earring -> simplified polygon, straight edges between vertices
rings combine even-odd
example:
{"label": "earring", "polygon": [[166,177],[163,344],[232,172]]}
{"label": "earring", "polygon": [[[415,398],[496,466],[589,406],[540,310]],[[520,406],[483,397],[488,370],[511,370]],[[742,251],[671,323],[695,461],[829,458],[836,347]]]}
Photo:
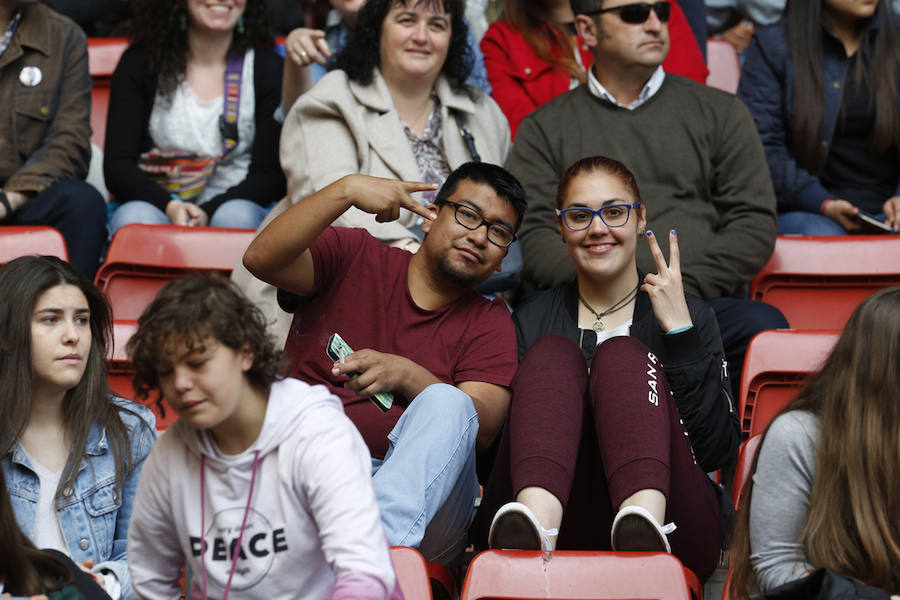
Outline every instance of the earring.
{"label": "earring", "polygon": [[243,34],[245,31],[244,21],[244,17],[242,15],[238,20],[236,29],[239,34]]}

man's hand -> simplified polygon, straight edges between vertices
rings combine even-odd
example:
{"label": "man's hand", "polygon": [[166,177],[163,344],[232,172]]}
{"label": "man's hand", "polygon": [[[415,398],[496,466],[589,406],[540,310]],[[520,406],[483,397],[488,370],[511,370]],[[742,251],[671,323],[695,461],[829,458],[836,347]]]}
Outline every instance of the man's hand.
{"label": "man's hand", "polygon": [[692,322],[684,294],[682,278],[680,270],[680,253],[675,230],[671,230],[669,238],[670,260],[668,265],[655,237],[650,230],[646,236],[658,273],[646,275],[641,290],[647,293],[650,297],[653,311],[663,331],[667,332],[691,326]]}
{"label": "man's hand", "polygon": [[893,196],[885,202],[882,209],[886,217],[885,223],[892,228],[895,232],[900,231],[900,196]]}
{"label": "man's hand", "polygon": [[848,231],[852,232],[861,230],[861,226],[856,219],[860,210],[848,201],[840,199],[835,199],[826,203],[823,214],[835,221]]}
{"label": "man's hand", "polygon": [[208,224],[209,218],[205,211],[194,203],[177,201],[173,199],[167,204],[165,212],[167,216],[173,224],[177,225],[198,226],[204,226]]}
{"label": "man's hand", "polygon": [[409,402],[430,384],[441,382],[423,367],[404,357],[375,351],[370,349],[363,349],[346,356],[343,362],[335,362],[332,368],[332,375],[346,375],[356,372],[359,376],[345,383],[345,387],[364,397],[369,397],[379,392],[392,392],[396,391],[404,396]]}
{"label": "man's hand", "polygon": [[434,183],[400,181],[363,175],[349,175],[340,180],[343,184],[342,195],[351,201],[354,206],[365,212],[376,215],[376,222],[386,222],[398,219],[400,215],[400,208],[405,208],[427,219],[433,220],[437,216],[412,198],[410,194],[421,191],[435,191],[439,186]]}

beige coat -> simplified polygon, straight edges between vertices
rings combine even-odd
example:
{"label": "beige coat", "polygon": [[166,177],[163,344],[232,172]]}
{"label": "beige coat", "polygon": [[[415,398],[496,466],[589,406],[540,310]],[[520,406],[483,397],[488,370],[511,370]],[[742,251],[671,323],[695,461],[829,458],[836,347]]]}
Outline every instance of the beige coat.
{"label": "beige coat", "polygon": [[[356,173],[413,181],[419,181],[418,168],[386,84],[377,68],[372,83],[366,86],[348,80],[344,71],[332,71],[296,102],[287,115],[281,135],[281,163],[287,177],[288,196],[281,200],[261,225],[260,230],[289,207],[346,175]],[[492,98],[479,92],[474,100],[465,94],[454,91],[442,75],[434,85],[441,105],[444,149],[450,168],[454,169],[472,159],[451,110],[460,115],[466,128],[471,132],[482,161],[503,165],[510,149],[510,138],[507,120]],[[261,307],[273,326],[271,330],[281,344],[286,339],[291,317],[276,306],[274,288],[254,278],[239,263],[231,278]],[[338,226],[365,228],[380,240],[396,244],[417,238],[406,228],[415,224],[416,215],[402,208],[398,221],[378,224],[373,216],[352,207],[333,224]]]}

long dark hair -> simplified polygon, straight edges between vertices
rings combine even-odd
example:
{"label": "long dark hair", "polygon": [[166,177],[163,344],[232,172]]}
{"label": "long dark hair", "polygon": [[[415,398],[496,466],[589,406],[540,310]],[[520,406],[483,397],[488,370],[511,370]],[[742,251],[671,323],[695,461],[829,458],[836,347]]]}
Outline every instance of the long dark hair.
{"label": "long dark hair", "polygon": [[37,550],[30,540],[23,534],[17,524],[6,485],[0,485],[0,581],[3,585],[3,591],[16,596],[30,596],[47,592],[73,580],[72,575],[66,566],[49,553]]}
{"label": "long dark hair", "polygon": [[[821,148],[825,98],[822,68],[824,15],[822,9],[822,0],[788,0],[785,13],[787,38],[790,47],[794,73],[791,136],[792,151],[799,165],[813,173],[819,173],[824,166],[824,154]],[[898,113],[898,77],[900,73],[900,35],[893,20],[888,0],[879,0],[873,18],[878,29],[869,32],[874,38],[871,54],[865,51],[867,39],[861,39],[857,69],[853,76],[855,86],[868,86],[870,93],[870,110],[875,112],[875,125],[873,133],[872,148],[883,152],[900,139],[900,117]]]}
{"label": "long dark hair", "polygon": [[468,28],[464,20],[465,0],[368,0],[358,14],[356,26],[343,50],[336,56],[334,68],[344,71],[349,79],[366,86],[372,83],[375,68],[380,67],[380,41],[383,24],[388,13],[394,5],[411,6],[416,7],[423,4],[428,8],[443,10],[451,15],[451,37],[446,59],[440,72],[448,79],[452,88],[457,91],[462,91],[470,95],[476,93],[465,83],[472,70],[474,63],[474,57],[467,43]]}
{"label": "long dark hair", "polygon": [[[800,536],[807,562],[895,594],[900,593],[900,480],[895,473],[900,460],[900,403],[897,399],[900,375],[900,286],[874,293],[855,310],[821,370],[812,376],[796,398],[782,411],[803,410],[819,416],[819,429],[808,515]],[[750,537],[749,516],[753,490],[752,479],[758,465],[754,462],[749,479],[742,492],[738,521],[731,549],[731,599],[747,599],[757,586],[750,562]]]}
{"label": "long dark hair", "polygon": [[[157,80],[157,91],[166,97],[173,92],[185,74],[188,52],[188,27],[189,19],[186,0],[132,0],[131,43],[143,45],[146,49],[148,70]],[[242,54],[252,47],[272,47],[274,42],[271,32],[268,4],[266,0],[247,0],[243,18],[243,26],[235,29],[230,52]]]}
{"label": "long dark hair", "polygon": [[85,453],[87,440],[91,428],[95,423],[104,429],[115,459],[116,479],[120,489],[132,467],[128,431],[119,416],[120,411],[132,413],[113,402],[107,379],[106,355],[111,333],[111,312],[106,298],[93,284],[72,266],[56,257],[44,256],[27,256],[12,260],[0,269],[0,400],[0,457],[13,451],[16,441],[28,423],[32,407],[32,340],[31,327],[33,310],[40,296],[47,290],[58,285],[71,285],[79,288],[86,298],[90,312],[91,345],[84,374],[78,384],[67,392],[63,406],[63,424],[69,436],[71,447],[56,492],[57,502],[61,498],[62,490],[73,487]]}
{"label": "long dark hair", "polygon": [[[564,32],[557,23],[551,22],[549,5],[546,1],[532,0],[503,0],[504,17],[516,29],[522,33],[526,41],[539,57],[550,64],[554,70],[565,73],[583,83],[587,80],[585,71],[573,57],[576,50],[571,37]],[[558,49],[563,52],[553,52]]]}

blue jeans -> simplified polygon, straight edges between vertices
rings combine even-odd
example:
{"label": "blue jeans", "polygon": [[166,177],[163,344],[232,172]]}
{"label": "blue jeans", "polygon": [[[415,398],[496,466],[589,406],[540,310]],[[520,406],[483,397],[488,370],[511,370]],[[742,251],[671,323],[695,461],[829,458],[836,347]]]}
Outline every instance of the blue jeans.
{"label": "blue jeans", "polygon": [[478,490],[475,466],[475,443],[478,430],[478,419],[471,398],[457,388],[446,384],[433,384],[421,392],[408,406],[388,436],[390,446],[383,460],[373,459],[373,485],[389,544],[417,547],[427,560],[451,565],[463,552]]}
{"label": "blue jeans", "polygon": [[812,235],[816,236],[839,235],[847,235],[847,231],[837,222],[823,215],[802,211],[791,211],[778,216],[778,233],[782,235]]}
{"label": "blue jeans", "polygon": [[[232,199],[222,204],[215,212],[210,219],[209,226],[235,228],[256,229],[268,213],[265,208],[251,201],[242,199]],[[164,212],[149,202],[138,200],[133,200],[122,204],[115,212],[109,222],[109,231],[110,239],[124,225],[134,223],[157,224],[172,224]]]}

